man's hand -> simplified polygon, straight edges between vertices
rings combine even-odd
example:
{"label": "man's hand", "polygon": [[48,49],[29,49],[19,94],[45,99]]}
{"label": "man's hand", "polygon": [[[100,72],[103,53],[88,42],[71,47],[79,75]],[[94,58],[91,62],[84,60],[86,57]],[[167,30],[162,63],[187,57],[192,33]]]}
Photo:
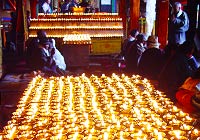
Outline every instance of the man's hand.
{"label": "man's hand", "polygon": [[52,48],[51,51],[51,55],[52,57],[55,53],[55,48]]}
{"label": "man's hand", "polygon": [[171,19],[171,21],[174,21],[176,18],[174,14],[172,14]]}

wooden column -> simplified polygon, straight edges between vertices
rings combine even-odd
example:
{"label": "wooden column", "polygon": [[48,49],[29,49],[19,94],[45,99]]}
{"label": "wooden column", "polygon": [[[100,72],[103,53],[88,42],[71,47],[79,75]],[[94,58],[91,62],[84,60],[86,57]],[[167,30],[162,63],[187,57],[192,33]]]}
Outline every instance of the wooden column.
{"label": "wooden column", "polygon": [[16,37],[16,45],[19,58],[20,56],[21,58],[24,54],[25,50],[25,42],[28,34],[27,29],[27,24],[25,18],[26,20],[26,14],[25,10],[26,12],[25,6],[26,8],[26,0],[18,0],[16,4],[17,6],[16,5],[17,16]]}
{"label": "wooden column", "polygon": [[31,14],[31,18],[37,18],[37,0],[30,0],[30,4]]}
{"label": "wooden column", "polygon": [[195,36],[196,31],[197,17],[197,6],[199,2],[200,4],[200,2],[197,1],[199,0],[191,0],[189,1],[188,1],[187,5],[188,9],[187,7],[188,10],[187,11],[189,19],[190,27],[188,32],[187,33],[187,39],[189,40],[193,40]]}
{"label": "wooden column", "polygon": [[139,29],[139,24],[140,10],[140,0],[130,0],[130,29],[135,29],[133,28]]}
{"label": "wooden column", "polygon": [[161,44],[161,46],[159,47],[164,48],[166,46],[168,39],[168,25],[169,9],[169,1],[167,0],[161,0],[157,2],[159,3],[158,4],[157,9],[158,7],[157,13],[157,17],[156,28],[159,41]]}

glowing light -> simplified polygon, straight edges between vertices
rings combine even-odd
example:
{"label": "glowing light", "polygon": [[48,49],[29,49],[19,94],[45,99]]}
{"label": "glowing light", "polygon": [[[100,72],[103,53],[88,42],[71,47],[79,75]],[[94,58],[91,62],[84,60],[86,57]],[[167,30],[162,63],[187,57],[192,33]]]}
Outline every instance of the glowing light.
{"label": "glowing light", "polygon": [[177,139],[187,138],[187,132],[191,130],[191,139],[196,139],[200,135],[200,131],[197,129],[192,130],[194,120],[195,120],[175,106],[171,101],[166,98],[162,92],[156,90],[149,81],[137,75],[129,77],[125,75],[121,75],[114,74],[110,77],[103,74],[99,77],[94,75],[87,77],[84,73],[80,76],[54,77],[46,78],[39,76],[35,77],[29,84],[27,88],[24,92],[11,119],[0,134],[0,139],[82,139],[126,139],[147,139],[151,138],[164,140],[172,138]]}

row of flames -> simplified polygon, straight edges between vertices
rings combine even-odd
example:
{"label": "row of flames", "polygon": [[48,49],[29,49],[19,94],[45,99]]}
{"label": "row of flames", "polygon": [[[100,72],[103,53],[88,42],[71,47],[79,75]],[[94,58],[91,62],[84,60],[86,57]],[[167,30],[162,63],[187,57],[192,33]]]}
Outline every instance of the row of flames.
{"label": "row of flames", "polygon": [[13,114],[12,118],[4,128],[3,132],[0,135],[0,139],[54,139],[56,140],[61,139],[80,140],[78,139],[89,140],[95,140],[99,139],[103,140],[114,139],[118,139],[122,140],[127,139],[143,139],[147,140],[151,139],[158,140],[172,139],[176,140],[196,139],[200,134],[199,130],[193,128],[193,123],[195,119],[175,106],[163,93],[155,89],[153,85],[148,80],[137,75],[130,76],[113,74],[109,76],[104,75],[98,76],[93,75],[89,76],[83,74],[80,76],[54,77],[46,78],[39,76],[32,79],[19,102],[17,106],[18,108]]}

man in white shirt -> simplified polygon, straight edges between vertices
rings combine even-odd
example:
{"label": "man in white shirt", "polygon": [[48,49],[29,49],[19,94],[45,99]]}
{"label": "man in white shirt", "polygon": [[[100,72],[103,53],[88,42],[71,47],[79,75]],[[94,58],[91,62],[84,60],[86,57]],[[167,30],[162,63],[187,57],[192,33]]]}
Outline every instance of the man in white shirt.
{"label": "man in white shirt", "polygon": [[52,0],[46,0],[42,5],[42,12],[46,14],[48,13],[52,13],[52,10],[50,5],[51,1]]}

